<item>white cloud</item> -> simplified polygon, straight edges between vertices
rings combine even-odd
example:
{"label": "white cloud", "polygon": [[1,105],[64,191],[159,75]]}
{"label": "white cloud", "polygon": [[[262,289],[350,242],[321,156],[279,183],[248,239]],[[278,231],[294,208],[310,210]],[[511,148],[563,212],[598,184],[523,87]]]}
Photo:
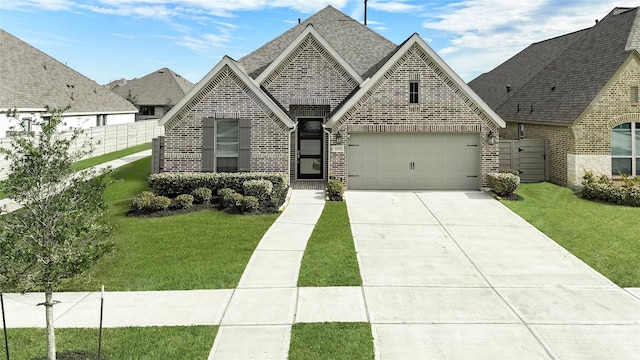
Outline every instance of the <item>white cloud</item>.
{"label": "white cloud", "polygon": [[435,49],[464,78],[471,79],[480,73],[488,71],[532,43],[544,40],[593,26],[596,19],[603,17],[616,6],[621,4],[611,0],[572,0],[556,1],[550,0],[528,1],[500,0],[465,0],[430,10],[422,27],[439,32],[441,37],[448,40],[439,49]]}
{"label": "white cloud", "polygon": [[72,6],[74,1],[68,0],[23,0],[19,1],[0,1],[0,9],[23,10],[52,10],[50,11],[69,10]]}
{"label": "white cloud", "polygon": [[389,12],[410,12],[421,11],[425,9],[425,4],[418,5],[407,3],[407,1],[400,0],[396,1],[390,1],[380,0],[376,1],[374,0],[368,3],[368,7],[377,10]]}

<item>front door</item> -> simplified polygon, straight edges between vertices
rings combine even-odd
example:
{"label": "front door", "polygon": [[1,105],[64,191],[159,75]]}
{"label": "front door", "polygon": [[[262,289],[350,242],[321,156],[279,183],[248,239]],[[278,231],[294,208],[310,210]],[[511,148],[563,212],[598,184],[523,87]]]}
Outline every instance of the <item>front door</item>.
{"label": "front door", "polygon": [[297,155],[298,175],[298,179],[323,179],[323,119],[321,118],[298,119],[298,151]]}

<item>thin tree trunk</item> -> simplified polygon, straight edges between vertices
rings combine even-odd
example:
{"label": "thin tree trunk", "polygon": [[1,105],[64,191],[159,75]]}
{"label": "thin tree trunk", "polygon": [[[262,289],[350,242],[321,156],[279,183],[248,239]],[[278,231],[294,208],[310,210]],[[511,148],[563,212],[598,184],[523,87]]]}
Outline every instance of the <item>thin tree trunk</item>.
{"label": "thin tree trunk", "polygon": [[48,360],[56,360],[56,349],[55,332],[54,325],[53,306],[53,302],[52,298],[53,294],[53,290],[46,286],[45,293],[45,298],[46,320],[47,350],[48,348]]}

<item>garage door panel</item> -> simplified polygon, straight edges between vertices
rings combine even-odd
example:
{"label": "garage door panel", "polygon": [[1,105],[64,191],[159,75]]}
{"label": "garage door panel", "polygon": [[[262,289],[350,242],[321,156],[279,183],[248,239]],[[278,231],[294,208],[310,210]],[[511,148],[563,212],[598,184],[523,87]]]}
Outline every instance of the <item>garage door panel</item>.
{"label": "garage door panel", "polygon": [[354,189],[478,189],[479,159],[479,134],[395,134],[350,134],[349,145],[358,144],[358,146],[348,146],[348,160],[349,188]]}

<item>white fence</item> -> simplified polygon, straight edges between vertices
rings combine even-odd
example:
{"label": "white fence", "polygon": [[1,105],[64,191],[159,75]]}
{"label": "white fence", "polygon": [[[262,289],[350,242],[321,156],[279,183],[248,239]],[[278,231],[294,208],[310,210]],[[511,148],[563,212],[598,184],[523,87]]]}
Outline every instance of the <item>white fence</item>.
{"label": "white fence", "polygon": [[[83,144],[87,139],[91,139],[95,145],[94,152],[89,157],[99,156],[108,153],[124,149],[149,142],[155,137],[164,135],[164,127],[158,125],[158,119],[152,120],[139,121],[134,123],[115,125],[110,125],[90,128],[85,130],[76,144]],[[9,161],[5,160],[4,156],[0,156],[0,180],[5,179],[8,175]],[[7,148],[11,146],[11,138],[0,138],[0,147]],[[71,136],[70,132],[62,136]],[[73,150],[77,149],[72,147]]]}

